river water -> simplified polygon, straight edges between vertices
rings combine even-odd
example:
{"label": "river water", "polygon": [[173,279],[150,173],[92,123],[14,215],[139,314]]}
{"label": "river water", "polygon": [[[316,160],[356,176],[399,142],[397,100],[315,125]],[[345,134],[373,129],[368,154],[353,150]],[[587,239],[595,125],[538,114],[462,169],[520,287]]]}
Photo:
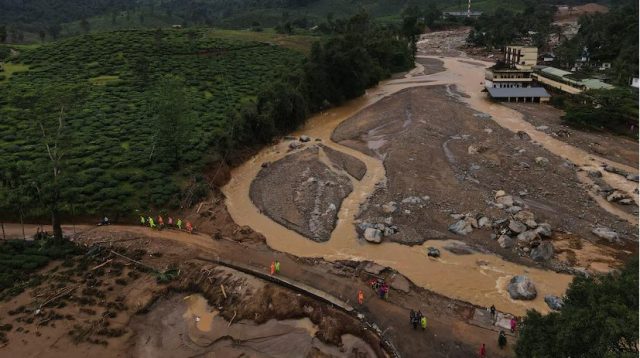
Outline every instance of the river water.
{"label": "river water", "polygon": [[[287,155],[287,143],[283,142],[265,148],[252,158],[232,171],[230,182],[222,188],[226,198],[226,204],[230,214],[239,225],[248,225],[265,236],[268,244],[273,249],[304,257],[321,257],[327,260],[370,260],[397,270],[416,284],[448,297],[462,300],[486,307],[494,304],[499,310],[521,315],[528,309],[533,308],[545,312],[549,311],[542,298],[547,294],[562,295],[572,278],[568,275],[516,264],[491,254],[454,255],[442,250],[443,256],[437,259],[427,257],[426,248],[431,246],[442,249],[448,242],[435,240],[411,247],[401,244],[386,242],[379,245],[368,244],[358,239],[353,222],[361,205],[374,190],[376,184],[385,179],[385,169],[381,160],[331,141],[331,134],[340,123],[381,99],[404,89],[418,86],[455,85],[457,90],[469,96],[458,98],[474,109],[491,115],[498,124],[512,131],[524,130],[535,140],[551,152],[581,166],[590,166],[602,163],[610,164],[632,173],[638,170],[597,157],[557,140],[542,132],[536,130],[515,110],[487,101],[481,92],[484,73],[484,68],[473,64],[463,57],[438,58],[443,61],[446,71],[430,75],[421,75],[422,69],[420,65],[403,78],[386,81],[368,91],[364,96],[310,118],[304,126],[293,135],[305,134],[313,138],[320,138],[325,145],[361,160],[368,167],[365,176],[359,181],[353,180],[354,190],[344,201],[338,214],[338,221],[329,241],[322,243],[314,242],[280,225],[261,213],[252,203],[249,196],[250,185],[260,170],[262,163],[276,161]],[[536,283],[539,297],[532,301],[513,301],[506,292],[506,285],[511,276],[525,273]],[[636,186],[610,173],[603,173],[603,179],[615,187],[630,194]]]}

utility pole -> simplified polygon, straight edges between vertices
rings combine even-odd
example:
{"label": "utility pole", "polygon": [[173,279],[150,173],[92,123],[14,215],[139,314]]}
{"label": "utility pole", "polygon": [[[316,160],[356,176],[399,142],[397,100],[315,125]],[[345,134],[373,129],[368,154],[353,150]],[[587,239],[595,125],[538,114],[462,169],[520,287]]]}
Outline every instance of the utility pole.
{"label": "utility pole", "polygon": [[468,17],[472,16],[471,15],[471,0],[468,0],[467,16]]}

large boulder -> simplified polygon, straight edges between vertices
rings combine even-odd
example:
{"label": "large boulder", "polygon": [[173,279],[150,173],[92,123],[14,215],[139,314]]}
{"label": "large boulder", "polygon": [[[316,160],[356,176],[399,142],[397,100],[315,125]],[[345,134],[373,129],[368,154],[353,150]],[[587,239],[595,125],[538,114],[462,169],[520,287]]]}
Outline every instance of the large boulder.
{"label": "large boulder", "polygon": [[509,230],[517,234],[519,234],[527,230],[527,226],[524,224],[518,221],[514,220],[510,220],[509,225]]}
{"label": "large boulder", "polygon": [[564,302],[563,301],[560,297],[553,295],[545,295],[544,300],[547,305],[553,310],[560,310],[563,306]]}
{"label": "large boulder", "polygon": [[449,231],[459,235],[466,235],[472,232],[473,228],[472,223],[465,219],[461,219],[463,220],[459,220],[453,224],[452,224],[448,227]]}
{"label": "large boulder", "polygon": [[369,227],[365,229],[364,233],[364,237],[366,241],[373,243],[381,243],[383,234],[382,231],[374,228]]}
{"label": "large boulder", "polygon": [[619,241],[619,235],[614,231],[608,228],[604,227],[598,227],[594,229],[593,228],[592,233],[600,238],[608,240],[610,242],[615,242]]}
{"label": "large boulder", "polygon": [[541,244],[531,250],[530,257],[535,261],[539,262],[543,262],[548,260],[552,258],[554,254],[554,248],[550,241],[543,241]]}
{"label": "large boulder", "polygon": [[549,237],[553,234],[552,233],[551,225],[547,223],[541,223],[539,224],[538,224],[535,230],[535,232],[539,235],[543,237]]}
{"label": "large boulder", "polygon": [[498,242],[501,247],[506,249],[510,248],[514,246],[514,240],[510,237],[506,235],[502,235],[498,238]]}
{"label": "large boulder", "polygon": [[509,294],[512,299],[525,300],[531,300],[535,299],[537,295],[537,291],[535,286],[533,282],[525,275],[517,275],[511,279],[507,288]]}
{"label": "large boulder", "polygon": [[533,230],[529,230],[518,234],[517,238],[516,238],[519,245],[524,246],[528,246],[531,242],[537,238],[538,238],[538,234]]}
{"label": "large boulder", "polygon": [[514,215],[514,217],[515,219],[522,222],[526,222],[529,220],[535,220],[535,215],[531,211],[525,210],[523,210]]}
{"label": "large boulder", "polygon": [[397,274],[392,277],[390,284],[391,287],[399,291],[401,291],[407,293],[410,291],[410,283],[403,275]]}

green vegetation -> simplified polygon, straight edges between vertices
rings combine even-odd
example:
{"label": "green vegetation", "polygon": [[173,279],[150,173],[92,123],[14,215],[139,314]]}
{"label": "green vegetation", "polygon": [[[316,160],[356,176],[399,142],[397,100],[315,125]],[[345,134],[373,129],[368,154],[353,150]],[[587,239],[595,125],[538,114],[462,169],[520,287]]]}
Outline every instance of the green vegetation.
{"label": "green vegetation", "polygon": [[553,99],[554,103],[565,110],[566,114],[563,118],[569,125],[591,129],[599,130],[604,129],[621,134],[637,138],[639,121],[638,116],[638,91],[628,87],[616,87],[615,89],[609,90],[592,90],[579,95],[569,96],[559,96]]}
{"label": "green vegetation", "polygon": [[588,278],[576,277],[568,289],[564,301],[564,305],[560,312],[554,312],[544,316],[536,311],[529,311],[522,324],[516,350],[518,357],[638,357],[638,257],[629,262],[620,272]]}
{"label": "green vegetation", "polygon": [[32,241],[12,240],[0,241],[0,299],[13,296],[20,293],[30,282],[20,282],[27,277],[37,281],[39,277],[30,274],[44,267],[53,260],[61,260],[82,253],[83,249],[68,241],[59,242],[49,239]]}
{"label": "green vegetation", "polygon": [[0,98],[0,156],[7,159],[0,164],[0,211],[15,219],[35,216],[52,218],[55,237],[61,237],[60,218],[66,215],[130,215],[135,209],[186,207],[207,194],[207,184],[201,174],[210,163],[233,159],[239,153],[270,142],[274,136],[285,134],[303,123],[308,114],[363,94],[366,89],[392,73],[409,69],[413,63],[414,33],[374,24],[365,12],[350,19],[332,21],[324,26],[332,34],[305,50],[310,38],[264,33],[258,35],[311,54],[307,59],[300,52],[266,43],[238,41],[239,32],[196,30],[145,31],[135,30],[84,35],[31,49],[23,49],[15,61],[29,66],[27,71],[14,73],[0,88],[8,96]]}
{"label": "green vegetation", "polygon": [[589,57],[590,62],[597,65],[603,62],[608,62],[612,64],[612,69],[608,72],[612,80],[619,85],[628,86],[632,77],[638,77],[638,55],[639,51],[638,22],[638,0],[619,0],[612,3],[612,7],[608,13],[585,16],[579,20],[580,29],[577,35],[570,40],[564,42],[557,51],[557,61],[560,66],[572,67],[577,58],[581,57],[585,49]]}

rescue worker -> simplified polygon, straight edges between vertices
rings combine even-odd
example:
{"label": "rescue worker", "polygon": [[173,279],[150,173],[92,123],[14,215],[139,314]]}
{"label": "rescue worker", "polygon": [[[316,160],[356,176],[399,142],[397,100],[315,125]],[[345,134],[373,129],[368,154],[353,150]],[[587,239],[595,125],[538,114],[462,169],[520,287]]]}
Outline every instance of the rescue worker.
{"label": "rescue worker", "polygon": [[484,343],[483,343],[480,349],[479,356],[481,358],[485,358],[486,356],[486,348]]}
{"label": "rescue worker", "polygon": [[173,227],[173,218],[169,216],[168,219],[168,227]]}
{"label": "rescue worker", "polygon": [[161,231],[164,227],[164,221],[162,216],[160,215],[158,215],[158,222],[159,228]]}
{"label": "rescue worker", "polygon": [[145,226],[146,224],[146,220],[144,216],[140,215],[140,221],[141,225]]}
{"label": "rescue worker", "polygon": [[494,305],[493,304],[490,308],[491,316],[492,319],[494,319],[496,315],[496,309]]}
{"label": "rescue worker", "polygon": [[182,221],[183,220],[179,219],[177,221],[177,226],[179,230],[182,230]]}
{"label": "rescue worker", "polygon": [[506,346],[507,342],[507,339],[504,331],[502,329],[499,334],[498,343],[500,348],[502,349]]}
{"label": "rescue worker", "polygon": [[364,301],[364,294],[362,290],[360,290],[362,289],[358,290],[358,296],[357,294],[358,302],[361,306],[362,305]]}
{"label": "rescue worker", "polygon": [[517,326],[517,321],[515,317],[512,317],[510,321],[510,326],[512,334],[513,332],[514,334]]}
{"label": "rescue worker", "polygon": [[275,263],[272,261],[270,265],[270,274],[273,275],[274,275],[275,271]]}
{"label": "rescue worker", "polygon": [[420,323],[423,330],[425,330],[427,326],[427,320],[425,316],[422,316],[420,319]]}
{"label": "rescue worker", "polygon": [[155,229],[153,228],[157,228],[156,227],[155,223],[152,217],[150,215],[148,218],[148,221],[150,228]]}
{"label": "rescue worker", "polygon": [[280,273],[280,264],[279,260],[275,260],[275,271],[276,273]]}
{"label": "rescue worker", "polygon": [[193,229],[192,225],[190,221],[186,221],[186,226],[185,226],[188,233],[191,234],[193,230]]}

